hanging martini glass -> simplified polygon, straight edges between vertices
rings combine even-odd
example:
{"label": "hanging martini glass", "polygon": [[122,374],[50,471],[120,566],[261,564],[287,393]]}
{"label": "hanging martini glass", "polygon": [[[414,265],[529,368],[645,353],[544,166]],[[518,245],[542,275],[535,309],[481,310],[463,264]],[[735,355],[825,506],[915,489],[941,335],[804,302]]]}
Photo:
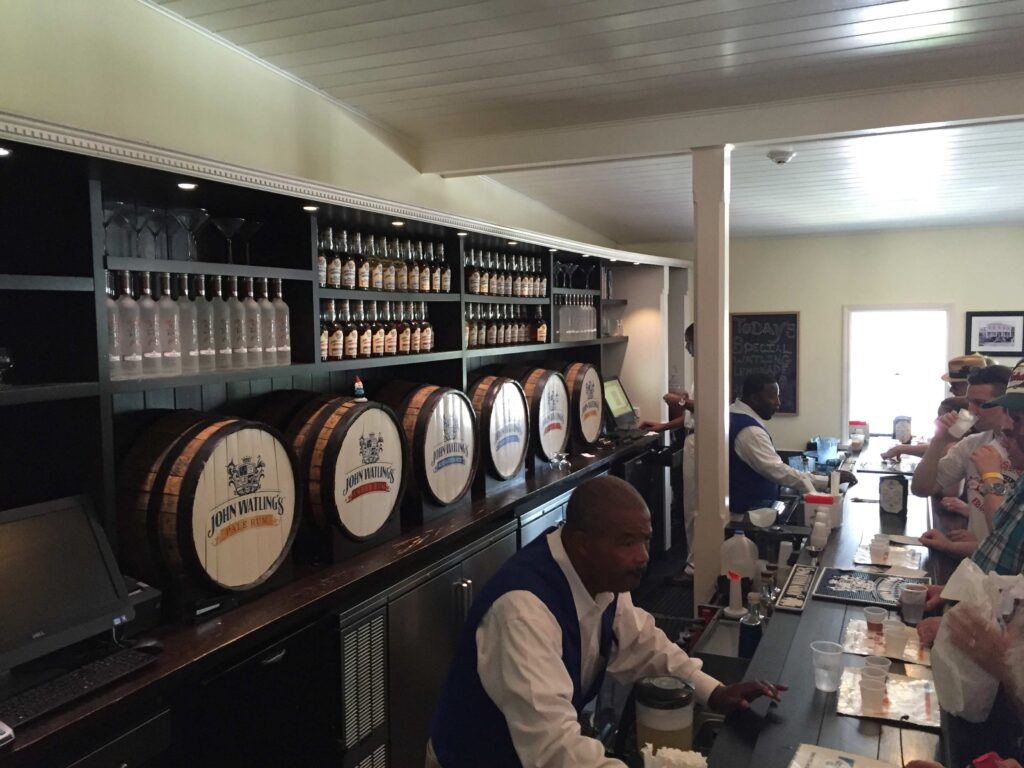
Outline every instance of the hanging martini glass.
{"label": "hanging martini glass", "polygon": [[197,255],[196,236],[209,219],[209,214],[204,208],[176,208],[168,211],[187,233],[188,261],[197,261]]}
{"label": "hanging martini glass", "polygon": [[243,218],[216,218],[211,220],[227,241],[227,263],[234,264],[233,255],[233,237],[238,233],[245,221]]}

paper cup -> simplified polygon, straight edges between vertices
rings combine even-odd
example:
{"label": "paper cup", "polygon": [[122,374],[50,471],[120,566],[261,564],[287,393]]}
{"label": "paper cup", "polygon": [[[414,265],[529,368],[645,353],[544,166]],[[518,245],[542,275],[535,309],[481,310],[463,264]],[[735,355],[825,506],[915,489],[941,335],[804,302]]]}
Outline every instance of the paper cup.
{"label": "paper cup", "polygon": [[927,586],[922,584],[905,584],[901,590],[900,599],[901,613],[905,622],[909,624],[918,624],[923,618],[927,593]]}

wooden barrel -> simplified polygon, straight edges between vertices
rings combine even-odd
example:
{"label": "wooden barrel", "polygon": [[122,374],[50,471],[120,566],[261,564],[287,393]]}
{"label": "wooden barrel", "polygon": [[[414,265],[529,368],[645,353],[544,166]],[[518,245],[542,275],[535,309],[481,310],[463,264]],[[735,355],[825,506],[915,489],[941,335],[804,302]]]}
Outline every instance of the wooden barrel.
{"label": "wooden barrel", "polygon": [[530,368],[510,367],[505,374],[519,380],[522,385],[530,405],[530,422],[533,426],[533,448],[543,460],[550,461],[557,454],[565,451],[569,440],[569,408],[568,391],[562,374],[556,371],[542,368]]}
{"label": "wooden barrel", "polygon": [[194,411],[174,411],[152,423],[131,448],[119,472],[118,498],[121,545],[129,572],[171,589],[187,583],[233,591],[248,590],[266,581],[287,557],[297,530],[296,501],[296,473],[292,451],[277,431],[266,425],[227,416],[210,415]]}
{"label": "wooden barrel", "polygon": [[478,379],[469,389],[468,394],[478,418],[480,429],[480,451],[488,471],[499,480],[506,480],[516,475],[523,467],[529,446],[529,407],[524,390],[517,381],[504,377],[490,375]]}
{"label": "wooden barrel", "polygon": [[466,395],[455,389],[426,384],[420,385],[403,382],[390,382],[377,395],[378,399],[394,408],[397,413],[410,448],[411,461],[417,485],[422,493],[438,504],[444,506],[459,501],[470,489],[477,465],[477,426],[472,404]]}
{"label": "wooden barrel", "polygon": [[601,435],[603,412],[603,384],[599,373],[593,365],[575,361],[565,368],[564,374],[570,397],[571,429],[577,440],[587,445],[593,445]]}
{"label": "wooden barrel", "polygon": [[335,527],[355,541],[365,541],[378,533],[398,510],[405,487],[404,478],[406,441],[393,410],[382,404],[343,396],[296,391],[281,391],[269,395],[258,413],[259,418],[288,418],[283,428],[296,454],[305,480],[311,521],[319,528]]}

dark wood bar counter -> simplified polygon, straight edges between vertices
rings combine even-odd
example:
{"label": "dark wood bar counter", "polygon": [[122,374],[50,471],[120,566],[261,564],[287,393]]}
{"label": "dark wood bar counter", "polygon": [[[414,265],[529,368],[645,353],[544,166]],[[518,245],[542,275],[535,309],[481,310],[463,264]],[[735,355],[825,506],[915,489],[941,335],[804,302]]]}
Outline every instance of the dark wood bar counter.
{"label": "dark wood bar counter", "polygon": [[[825,693],[815,688],[810,643],[821,639],[840,643],[848,620],[861,617],[862,606],[809,598],[802,613],[775,611],[744,678],[777,681],[789,687],[778,706],[770,706],[767,700],[758,700],[748,712],[729,717],[717,738],[709,759],[710,768],[787,768],[801,742],[859,754],[899,766],[912,759],[941,759],[940,735],[936,732],[836,714],[836,693]],[[877,483],[879,475],[860,472],[859,483],[847,492],[843,526],[832,531],[828,545],[817,561],[820,566],[852,567],[856,551],[862,539],[878,532],[918,536],[931,526],[928,500],[911,498],[906,518],[879,512]],[[844,654],[843,666],[860,666],[863,657]],[[922,566],[933,576],[939,559],[931,555]],[[802,550],[799,563],[811,563],[810,555]],[[893,662],[893,672],[901,672],[900,662]]]}
{"label": "dark wood bar counter", "polygon": [[[329,566],[297,565],[296,578],[270,593],[201,624],[162,626],[156,634],[165,647],[149,668],[18,730],[14,746],[0,755],[0,767],[79,764],[68,756],[88,754],[94,746],[138,723],[154,728],[150,718],[162,718],[155,731],[166,740],[189,738],[179,730],[172,735],[168,710],[203,695],[203,679],[238,662],[332,613],[340,614],[373,596],[386,595],[421,570],[444,566],[469,544],[515,533],[518,517],[567,492],[586,477],[617,469],[648,452],[657,440],[650,437],[608,448],[594,447],[591,457],[571,456],[571,470],[557,470],[539,463],[535,472],[510,481],[501,490],[434,521],[406,531],[393,540],[343,562]],[[106,765],[105,760],[82,765]],[[295,680],[300,689],[307,681]]]}

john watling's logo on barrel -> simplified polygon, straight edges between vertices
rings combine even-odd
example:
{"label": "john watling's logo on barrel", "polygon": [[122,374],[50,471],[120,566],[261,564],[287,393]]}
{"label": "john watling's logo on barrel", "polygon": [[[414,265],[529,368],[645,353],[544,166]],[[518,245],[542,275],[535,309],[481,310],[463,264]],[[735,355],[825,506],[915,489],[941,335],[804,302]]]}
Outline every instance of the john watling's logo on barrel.
{"label": "john watling's logo on barrel", "polygon": [[255,460],[250,456],[244,456],[239,464],[232,459],[226,466],[228,481],[235,493],[235,497],[214,509],[211,514],[207,538],[212,540],[214,546],[244,531],[280,525],[279,517],[285,514],[285,498],[275,491],[260,493],[267,466],[259,455]]}
{"label": "john watling's logo on barrel", "polygon": [[461,421],[457,415],[445,415],[442,420],[443,443],[434,449],[432,457],[432,470],[435,474],[447,466],[456,465],[464,465],[469,454],[469,449],[466,443],[461,440]]}
{"label": "john watling's logo on barrel", "polygon": [[593,380],[587,380],[584,385],[585,397],[581,410],[581,416],[583,421],[600,415],[600,405],[595,397],[596,386]]}
{"label": "john watling's logo on barrel", "polygon": [[542,433],[546,434],[553,431],[562,430],[564,418],[561,412],[561,398],[559,393],[553,388],[548,390],[546,397],[547,399],[547,410],[542,427]]}
{"label": "john watling's logo on barrel", "polygon": [[503,424],[497,429],[494,437],[495,441],[495,450],[500,450],[506,446],[521,443],[523,434],[523,426],[520,422],[511,421]]}
{"label": "john watling's logo on barrel", "polygon": [[359,439],[359,448],[362,465],[346,476],[343,494],[346,504],[369,493],[390,491],[395,481],[394,466],[387,463],[379,463],[385,444],[383,435],[371,432],[367,435],[361,435]]}

